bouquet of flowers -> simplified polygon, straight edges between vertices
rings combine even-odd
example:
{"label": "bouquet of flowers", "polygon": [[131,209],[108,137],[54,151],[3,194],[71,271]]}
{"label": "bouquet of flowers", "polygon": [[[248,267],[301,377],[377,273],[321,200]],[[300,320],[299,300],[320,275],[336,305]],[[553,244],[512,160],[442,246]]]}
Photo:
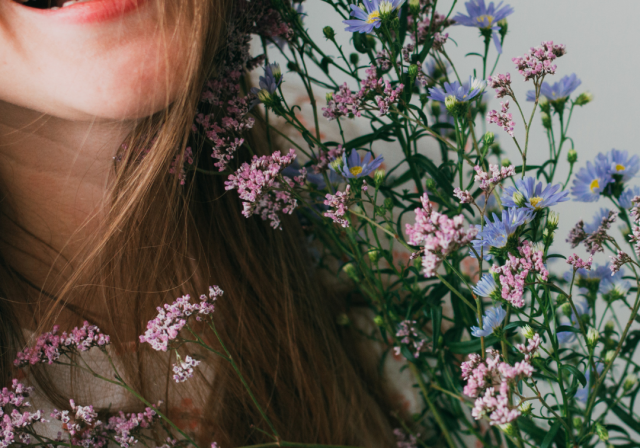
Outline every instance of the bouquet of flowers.
{"label": "bouquet of flowers", "polygon": [[[316,252],[317,267],[334,273],[365,300],[375,315],[373,335],[393,355],[404,357],[424,405],[396,431],[399,447],[466,446],[475,438],[483,446],[550,447],[635,446],[640,434],[640,419],[634,410],[639,366],[633,359],[640,330],[634,327],[639,310],[640,188],[628,184],[640,170],[640,157],[614,149],[581,166],[569,132],[572,113],[592,100],[590,93],[574,94],[581,82],[575,74],[554,80],[566,46],[548,40],[512,58],[514,73],[494,73],[507,33],[510,6],[469,0],[465,12],[452,13],[456,3],[426,0],[324,0],[336,13],[330,23],[352,33],[347,50],[331,25],[322,30],[335,52],[327,55],[308,34],[304,3],[275,0],[271,2],[238,1],[217,75],[207,83],[192,132],[209,142],[220,174],[226,176],[226,190],[236,190],[246,218],[268,220],[275,232],[283,231],[282,214],[298,214]],[[114,378],[102,377],[80,359],[83,352],[96,349],[111,361],[108,337],[89,324],[68,334],[52,330],[18,355],[16,365],[69,364],[128,390],[148,406],[144,414],[119,414],[106,421],[99,420],[92,407],[71,403],[73,411],[55,412],[50,416],[27,410],[29,390],[18,381],[2,392],[2,445],[103,446],[112,441],[125,447],[150,439],[144,430],[159,421],[168,436],[165,446],[198,444],[155,406],[136,393],[115,370]],[[175,350],[174,381],[188,381],[199,363],[195,356],[181,357],[176,348],[203,347],[230,362],[241,379],[242,373],[219,337],[221,352],[211,347],[201,332],[218,335],[212,316],[223,291],[215,285],[197,301],[185,296],[160,309],[139,340],[160,351]],[[446,51],[455,25],[478,28],[482,48],[474,74],[460,73]],[[557,205],[567,200],[594,202],[603,199],[609,203],[588,224],[580,220],[566,237],[555,234],[561,217]],[[259,119],[265,123],[269,145],[284,139],[292,149],[258,156],[242,136]],[[542,165],[528,164],[529,134],[534,120],[542,120],[550,155]],[[287,81],[295,78],[305,87],[315,127],[311,128],[300,119],[300,107],[287,98]],[[243,379],[244,386],[263,416],[263,429],[275,441],[267,446],[312,446],[282,440]],[[64,422],[65,433],[52,440],[37,434],[38,423],[52,418]],[[190,147],[171,167],[185,183],[194,167]],[[558,237],[584,249],[585,256],[556,253],[553,244]],[[259,86],[248,91],[241,87],[244,73],[262,66]],[[369,133],[347,139],[344,127],[351,120],[367,123]],[[250,35],[257,35],[264,51],[255,58],[250,52]],[[525,99],[516,97],[511,82],[531,85]],[[498,110],[487,110],[492,93],[501,101]],[[236,155],[244,150],[253,158],[238,164]],[[611,259],[605,265],[594,265],[593,256]],[[555,178],[560,165],[569,173],[565,179]],[[335,128],[334,141],[319,130]],[[317,94],[326,95],[326,104],[318,103]],[[557,272],[548,267],[556,259]],[[339,324],[351,324],[345,315]]]}

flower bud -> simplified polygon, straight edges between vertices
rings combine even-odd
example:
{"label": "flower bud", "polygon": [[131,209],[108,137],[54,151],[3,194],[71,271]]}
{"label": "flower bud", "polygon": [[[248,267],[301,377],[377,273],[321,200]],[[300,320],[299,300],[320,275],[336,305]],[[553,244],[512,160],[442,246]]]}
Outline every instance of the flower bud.
{"label": "flower bud", "polygon": [[570,304],[568,303],[564,303],[561,308],[561,310],[564,315],[568,317],[571,317],[572,315],[572,308]]}
{"label": "flower bud", "polygon": [[287,69],[292,72],[299,72],[299,67],[295,62],[291,61],[287,63]]}
{"label": "flower bud", "polygon": [[420,11],[420,0],[410,0],[409,2],[409,6],[411,14],[414,17],[418,16],[418,15]]}
{"label": "flower bud", "polygon": [[334,40],[335,36],[335,32],[333,28],[331,26],[327,26],[323,28],[323,32],[325,37],[330,40]]}
{"label": "flower bud", "polygon": [[359,61],[359,55],[356,53],[351,53],[349,58],[352,65],[357,66],[357,65]]}
{"label": "flower bud", "polygon": [[500,429],[507,435],[510,436],[514,436],[516,435],[516,431],[514,425],[511,423],[505,423],[507,424],[503,424],[499,425]]}
{"label": "flower bud", "polygon": [[441,103],[437,101],[433,101],[431,104],[431,110],[432,114],[436,117],[439,117],[441,113]]}
{"label": "flower bud", "polygon": [[493,144],[495,138],[495,134],[492,132],[486,132],[483,138],[485,145],[489,146],[492,144]]}
{"label": "flower bud", "polygon": [[378,261],[380,257],[380,251],[377,249],[372,249],[367,252],[368,257],[372,264],[376,264]]}
{"label": "flower bud", "polygon": [[595,431],[597,435],[601,441],[606,441],[609,439],[609,435],[608,431],[603,425],[596,421],[595,426]]}
{"label": "flower bud", "polygon": [[357,270],[353,263],[348,263],[344,265],[343,264],[342,271],[348,275],[350,279],[357,283],[361,280],[359,279],[358,275]]}
{"label": "flower bud", "polygon": [[346,313],[341,313],[337,316],[336,321],[337,325],[342,326],[346,326],[350,324],[350,320]]}
{"label": "flower bud", "polygon": [[577,417],[574,417],[572,421],[573,425],[576,429],[580,429],[583,423],[582,419],[581,418],[576,416]]}
{"label": "flower bud", "polygon": [[625,392],[627,392],[634,388],[638,382],[638,377],[634,374],[628,374],[625,378],[625,379],[623,383],[623,388]]}
{"label": "flower bud", "polygon": [[545,112],[541,112],[541,114],[542,124],[545,129],[549,129],[552,127],[552,123],[551,118],[549,114]]}
{"label": "flower bud", "polygon": [[512,198],[514,202],[518,207],[522,207],[526,204],[526,200],[523,194],[518,191],[517,191],[513,194]]}
{"label": "flower bud", "polygon": [[374,172],[374,183],[377,189],[378,188],[383,184],[386,174],[385,170],[381,169],[379,169]]}
{"label": "flower bud", "polygon": [[587,345],[592,348],[596,346],[599,339],[599,334],[597,330],[592,327],[588,329],[587,336]]}
{"label": "flower bud", "polygon": [[525,402],[523,402],[519,407],[520,410],[522,414],[526,416],[526,415],[530,414],[532,409],[532,405],[531,402],[527,401]]}
{"label": "flower bud", "polygon": [[605,336],[609,336],[613,333],[615,328],[615,324],[613,320],[609,320],[605,325],[604,330]]}
{"label": "flower bud", "polygon": [[393,12],[393,4],[389,1],[384,1],[384,0],[379,3],[378,11],[381,19],[385,19],[390,17],[392,12]]}
{"label": "flower bud", "polygon": [[553,240],[555,233],[548,228],[545,228],[543,231],[543,236],[545,239],[549,239]]}
{"label": "flower bud", "polygon": [[506,36],[508,29],[508,23],[506,19],[507,18],[505,18],[498,21],[498,25],[500,28],[499,33],[502,39]]}
{"label": "flower bud", "polygon": [[378,315],[374,317],[374,322],[377,326],[382,327],[384,324],[384,319],[379,315]]}
{"label": "flower bud", "polygon": [[501,162],[501,166],[506,167],[510,166],[511,164],[511,163],[510,159],[507,158],[503,158]]}
{"label": "flower bud", "polygon": [[421,257],[418,257],[414,259],[413,263],[416,270],[421,271],[423,262]]}
{"label": "flower bud", "polygon": [[341,170],[343,166],[343,162],[341,158],[337,158],[333,160],[329,163],[329,164],[333,170],[337,172],[341,171]]}
{"label": "flower bud", "polygon": [[435,191],[435,190],[437,186],[436,182],[431,178],[427,178],[429,179],[426,179],[425,184],[426,189],[430,191]]}
{"label": "flower bud", "polygon": [[415,64],[411,64],[408,69],[408,73],[409,75],[412,79],[416,77],[418,73],[418,66]]}
{"label": "flower bud", "polygon": [[527,339],[531,339],[534,337],[535,333],[533,329],[528,325],[524,325],[526,326],[521,327],[521,334]]}
{"label": "flower bud", "polygon": [[593,100],[593,95],[589,92],[584,92],[579,95],[575,101],[575,105],[582,106],[587,104]]}
{"label": "flower bud", "polygon": [[546,113],[549,114],[551,105],[546,97],[542,96],[539,100],[539,105],[541,109],[541,111]]}
{"label": "flower bud", "polygon": [[423,93],[419,95],[419,99],[422,107],[423,109],[424,107],[428,101],[429,100],[428,95]]}
{"label": "flower bud", "polygon": [[567,154],[567,161],[571,164],[575,163],[577,160],[578,156],[577,151],[573,150],[575,149],[570,149]]}
{"label": "flower bud", "polygon": [[466,113],[468,107],[468,103],[459,101],[453,95],[449,95],[449,96],[445,98],[445,106],[447,110],[451,115],[456,116],[464,116]]}
{"label": "flower bud", "polygon": [[393,201],[392,199],[388,197],[389,198],[385,198],[384,202],[384,206],[389,210],[392,210],[394,206]]}
{"label": "flower bud", "polygon": [[328,103],[333,100],[334,93],[332,92],[327,92],[326,95],[326,99],[327,103]]}
{"label": "flower bud", "polygon": [[558,227],[559,219],[559,213],[552,211],[548,214],[547,221],[547,228],[554,230]]}
{"label": "flower bud", "polygon": [[612,362],[615,358],[616,354],[615,350],[608,350],[605,354],[605,362],[608,364]]}

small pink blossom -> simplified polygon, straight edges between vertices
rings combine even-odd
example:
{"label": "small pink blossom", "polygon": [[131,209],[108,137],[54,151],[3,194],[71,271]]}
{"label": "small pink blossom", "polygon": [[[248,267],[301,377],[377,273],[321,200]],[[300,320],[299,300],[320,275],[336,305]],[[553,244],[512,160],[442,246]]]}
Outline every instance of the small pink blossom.
{"label": "small pink blossom", "polygon": [[493,76],[489,76],[487,79],[487,86],[496,90],[496,98],[502,98],[506,96],[513,96],[513,92],[511,88],[511,81],[510,74],[506,72],[506,75],[500,74]]}
{"label": "small pink blossom", "polygon": [[194,359],[187,355],[183,361],[179,357],[177,363],[173,365],[173,371],[174,373],[173,378],[176,383],[185,382],[185,381],[193,376],[194,368],[200,364],[200,361]]}
{"label": "small pink blossom", "polygon": [[461,190],[460,188],[456,187],[454,190],[454,196],[456,196],[462,204],[468,204],[473,203],[473,198],[470,192],[466,190]]}
{"label": "small pink blossom", "polygon": [[332,219],[336,223],[340,225],[344,228],[349,227],[349,221],[344,217],[348,209],[348,203],[351,197],[350,185],[347,185],[344,192],[337,191],[335,195],[327,194],[323,204],[332,208],[330,210],[325,212],[324,216]]}
{"label": "small pink blossom", "polygon": [[[400,343],[408,346],[409,350],[414,352],[414,358],[418,358],[422,350],[425,348],[426,340],[420,336],[416,327],[415,328],[416,321],[410,320],[404,320],[399,325],[396,333],[396,337],[401,338]],[[401,347],[396,347],[393,349],[398,356],[401,352]]]}
{"label": "small pink blossom", "polygon": [[489,172],[485,172],[478,164],[474,168],[476,174],[474,178],[475,182],[480,182],[480,188],[485,192],[493,188],[503,180],[507,178],[515,175],[515,167],[511,165],[507,167],[501,167],[498,165],[489,164]]}
{"label": "small pink blossom", "polygon": [[522,57],[516,57],[512,58],[513,63],[515,64],[520,74],[524,76],[526,82],[531,79],[536,80],[548,74],[554,74],[556,70],[557,66],[553,64],[556,58],[563,56],[566,52],[565,46],[561,44],[554,45],[552,41],[546,41],[537,47],[533,47]]}
{"label": "small pink blossom", "polygon": [[567,264],[570,264],[574,269],[575,270],[583,268],[587,270],[590,270],[592,265],[593,259],[593,255],[590,255],[589,259],[586,261],[583,260],[574,253],[574,254],[567,259]]}
{"label": "small pink blossom", "polygon": [[502,127],[504,131],[508,133],[512,137],[514,137],[514,129],[515,123],[512,118],[512,115],[509,111],[509,100],[501,103],[501,113],[495,110],[491,110],[488,115],[487,120],[490,123],[494,123]]}
{"label": "small pink blossom", "polygon": [[621,269],[623,265],[632,261],[631,257],[624,252],[618,249],[616,256],[609,256],[612,261],[610,267],[612,277]]}

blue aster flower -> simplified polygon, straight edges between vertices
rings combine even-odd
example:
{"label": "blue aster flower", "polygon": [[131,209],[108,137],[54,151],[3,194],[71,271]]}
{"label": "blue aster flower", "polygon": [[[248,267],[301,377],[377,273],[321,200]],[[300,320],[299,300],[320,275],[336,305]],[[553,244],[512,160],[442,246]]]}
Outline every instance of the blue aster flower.
{"label": "blue aster flower", "polygon": [[632,286],[630,282],[623,279],[624,273],[624,269],[620,269],[618,272],[611,276],[605,276],[600,283],[599,292],[604,295],[614,295],[618,297],[624,297],[628,293]]}
{"label": "blue aster flower", "polygon": [[584,225],[584,229],[586,233],[590,234],[594,232],[599,228],[602,223],[602,219],[609,216],[610,211],[609,209],[601,208],[596,214],[591,222]]}
{"label": "blue aster flower", "polygon": [[474,27],[486,30],[492,30],[492,37],[498,53],[502,53],[502,49],[500,39],[498,32],[501,28],[498,24],[499,21],[505,18],[514,12],[513,8],[509,5],[502,6],[503,2],[500,2],[496,7],[492,1],[486,6],[484,0],[473,0],[465,3],[465,5],[468,15],[465,15],[459,12],[453,19],[458,23],[465,26]]}
{"label": "blue aster flower", "polygon": [[475,294],[480,297],[491,297],[497,290],[497,285],[493,276],[490,274],[485,273],[481,279],[473,289],[472,289]]}
{"label": "blue aster flower", "polygon": [[445,82],[443,87],[437,86],[429,89],[429,93],[428,98],[444,103],[447,97],[453,96],[460,102],[467,102],[477,96],[484,93],[486,86],[486,82],[469,76],[469,81],[465,83],[461,84],[457,81],[452,82],[454,83]]}
{"label": "blue aster flower", "polygon": [[333,168],[335,164],[330,164],[331,169],[341,174],[346,178],[358,178],[367,176],[381,165],[384,159],[381,155],[372,160],[372,156],[370,152],[366,153],[362,160],[356,150],[352,150],[348,158],[347,157],[345,152],[342,157],[342,167]]}
{"label": "blue aster flower", "polygon": [[259,87],[254,87],[250,89],[250,92],[256,95],[258,99],[255,100],[251,103],[250,108],[254,107],[257,103],[268,101],[268,99],[272,97],[281,83],[283,78],[279,63],[273,63],[271,64],[266,64],[264,68],[264,76],[259,76]]}
{"label": "blue aster flower", "polygon": [[[566,75],[557,82],[552,85],[546,82],[543,82],[540,92],[542,96],[546,97],[551,102],[559,100],[564,100],[570,96],[581,84],[581,81],[575,73],[570,75]],[[527,101],[535,101],[535,90],[529,90],[526,97]]]}
{"label": "blue aster flower", "polygon": [[500,306],[488,308],[483,316],[483,325],[482,329],[476,326],[471,327],[471,334],[476,337],[486,337],[492,334],[496,328],[498,328],[502,323],[506,315],[506,311],[502,309],[501,304]]}
{"label": "blue aster flower", "polygon": [[[574,302],[577,313],[578,311],[578,316],[572,311],[570,321],[570,325],[575,328],[579,328],[578,320],[581,316],[590,312],[590,308],[586,300],[578,300]],[[557,333],[558,344],[559,342],[561,344],[573,342],[576,338],[576,333],[569,331],[562,331]],[[567,322],[562,322],[563,326],[567,324]]]}
{"label": "blue aster flower", "polygon": [[613,181],[612,177],[607,171],[607,167],[601,164],[592,164],[589,160],[586,167],[581,168],[575,176],[571,193],[574,197],[574,201],[585,202],[594,202],[599,200],[601,194],[605,189],[607,185]]}
{"label": "blue aster flower", "polygon": [[423,72],[429,77],[435,80],[441,76],[450,72],[451,68],[450,64],[446,60],[442,62],[435,59],[431,57],[426,60],[423,67]]}
{"label": "blue aster flower", "polygon": [[619,198],[619,203],[622,208],[627,209],[631,208],[633,204],[631,201],[635,197],[640,195],[640,187],[636,186],[625,189]]}
{"label": "blue aster flower", "polygon": [[[561,184],[552,185],[548,185],[543,189],[542,181],[536,184],[536,179],[530,176],[526,176],[525,178],[516,180],[516,187],[509,186],[505,188],[501,199],[504,207],[525,207],[535,211],[538,211],[544,208],[549,207],[568,200],[568,191],[557,191],[562,188]],[[517,204],[513,197],[518,191],[524,198],[524,203]]]}
{"label": "blue aster flower", "polygon": [[640,169],[640,158],[637,154],[630,157],[628,151],[612,149],[612,150],[605,154],[599,153],[596,157],[596,164],[599,165],[601,164],[605,166],[607,174],[612,176],[617,175],[622,176],[621,180],[624,182],[635,176]]}
{"label": "blue aster flower", "polygon": [[350,16],[356,19],[344,20],[343,23],[347,25],[346,32],[372,33],[374,29],[381,27],[381,16],[386,13],[390,13],[400,8],[405,0],[363,0],[364,10],[354,4],[350,5],[351,9]]}
{"label": "blue aster flower", "polygon": [[[530,221],[536,213],[531,210],[513,207],[502,211],[502,216],[500,217],[493,213],[494,222],[491,222],[488,216],[485,216],[486,223],[483,229],[480,225],[475,225],[479,231],[476,237],[472,242],[474,248],[479,255],[482,249],[484,249],[484,258],[488,260],[493,257],[488,253],[491,247],[500,249],[506,247],[509,237],[515,234],[516,230],[522,225]],[[475,257],[473,250],[470,256]]]}

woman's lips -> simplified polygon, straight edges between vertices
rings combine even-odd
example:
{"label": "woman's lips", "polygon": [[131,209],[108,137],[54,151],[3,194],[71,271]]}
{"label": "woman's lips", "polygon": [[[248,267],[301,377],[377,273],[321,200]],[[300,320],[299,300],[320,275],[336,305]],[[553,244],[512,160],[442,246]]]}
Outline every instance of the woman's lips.
{"label": "woman's lips", "polygon": [[107,21],[124,15],[136,9],[148,0],[85,0],[72,3],[66,1],[67,5],[61,7],[50,9],[37,9],[19,5],[21,8],[25,8],[35,14],[54,20],[71,24],[71,23],[84,24]]}

